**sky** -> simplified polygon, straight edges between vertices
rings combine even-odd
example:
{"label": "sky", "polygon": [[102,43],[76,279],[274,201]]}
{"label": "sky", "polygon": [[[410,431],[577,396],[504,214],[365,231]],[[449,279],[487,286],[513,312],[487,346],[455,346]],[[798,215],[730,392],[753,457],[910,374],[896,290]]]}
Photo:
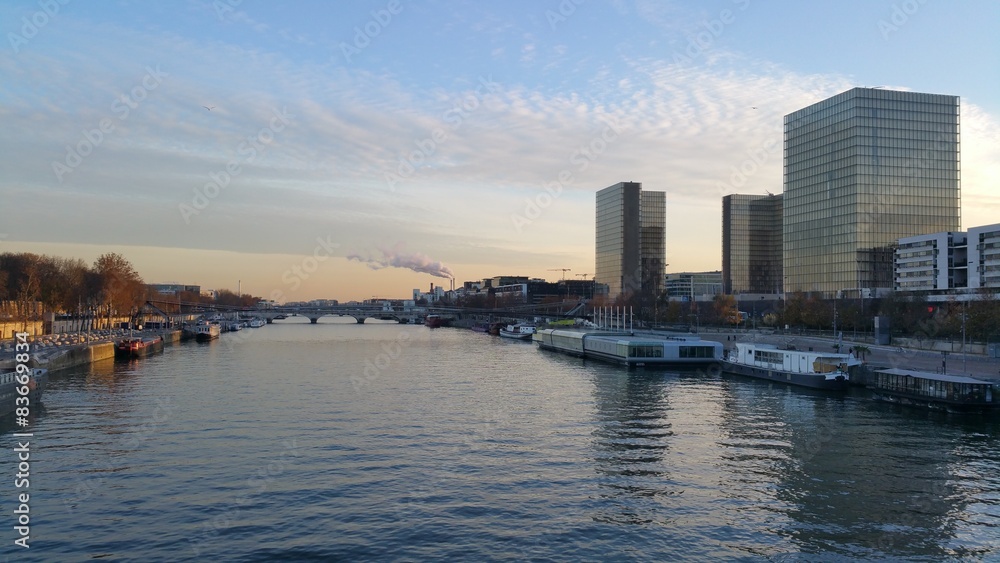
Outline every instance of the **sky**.
{"label": "sky", "polygon": [[594,276],[595,192],[621,181],[642,182],[643,189],[667,192],[667,272],[721,269],[721,198],[732,193],[782,192],[782,116],[856,86],[880,87],[961,96],[962,228],[1000,222],[1000,33],[1000,3],[990,0],[820,0],[816,2],[596,0],[478,2],[442,1],[269,2],[250,0],[86,3],[70,0],[0,2],[0,124],[0,252],[31,252],[92,261],[105,252],[121,252],[148,283],[174,282],[235,290],[281,301],[410,296],[412,289],[505,275],[579,279]]}

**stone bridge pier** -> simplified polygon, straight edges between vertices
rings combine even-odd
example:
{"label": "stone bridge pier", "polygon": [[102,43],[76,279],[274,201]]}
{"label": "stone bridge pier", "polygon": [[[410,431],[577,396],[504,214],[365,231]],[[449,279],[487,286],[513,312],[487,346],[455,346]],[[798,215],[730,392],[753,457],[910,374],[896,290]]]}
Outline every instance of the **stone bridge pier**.
{"label": "stone bridge pier", "polygon": [[[357,324],[364,324],[365,318],[367,318],[363,316],[359,317],[351,315],[337,315],[340,316],[346,316],[350,317],[355,318]],[[319,316],[309,316],[310,324],[318,324],[318,319],[326,315],[321,315]]]}

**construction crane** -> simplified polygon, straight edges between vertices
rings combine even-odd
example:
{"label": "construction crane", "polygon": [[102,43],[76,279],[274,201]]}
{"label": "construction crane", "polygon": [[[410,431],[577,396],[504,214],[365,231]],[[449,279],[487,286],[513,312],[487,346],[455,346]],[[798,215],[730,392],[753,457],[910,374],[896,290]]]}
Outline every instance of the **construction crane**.
{"label": "construction crane", "polygon": [[584,274],[575,274],[575,276],[578,276],[582,278],[586,278],[592,274],[586,273]]}
{"label": "construction crane", "polygon": [[548,269],[548,271],[562,271],[562,280],[565,280],[565,272],[570,271],[572,270],[569,268],[555,268],[553,269]]}

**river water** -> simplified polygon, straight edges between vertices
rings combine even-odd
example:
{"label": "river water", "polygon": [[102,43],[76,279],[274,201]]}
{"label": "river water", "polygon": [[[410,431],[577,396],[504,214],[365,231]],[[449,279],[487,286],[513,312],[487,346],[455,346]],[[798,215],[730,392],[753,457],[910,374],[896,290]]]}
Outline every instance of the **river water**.
{"label": "river water", "polygon": [[1000,425],[996,421],[938,415],[872,402],[861,392],[843,397],[721,374],[626,369],[540,351],[530,345],[463,330],[391,324],[288,323],[223,335],[219,341],[168,346],[163,354],[134,362],[106,362],[53,374],[42,408],[31,422],[30,549],[13,546],[16,427],[4,426],[0,441],[7,470],[2,501],[8,523],[3,554],[13,561],[141,560],[145,561],[518,560],[867,561],[1000,560]]}

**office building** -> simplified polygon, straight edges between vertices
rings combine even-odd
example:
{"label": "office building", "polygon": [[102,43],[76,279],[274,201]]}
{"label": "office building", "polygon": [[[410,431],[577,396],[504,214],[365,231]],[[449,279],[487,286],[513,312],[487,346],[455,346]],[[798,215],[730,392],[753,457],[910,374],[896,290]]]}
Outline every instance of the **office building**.
{"label": "office building", "polygon": [[655,296],[660,295],[665,269],[665,192],[641,191],[640,210],[640,268],[643,273],[641,283],[644,290]]}
{"label": "office building", "polygon": [[596,227],[595,282],[608,285],[610,299],[646,291],[655,296],[659,291],[665,265],[665,194],[661,192],[643,192],[639,182],[622,182],[596,192]]}
{"label": "office building", "polygon": [[665,275],[664,287],[669,300],[690,302],[699,301],[710,301],[717,295],[723,293],[723,275],[721,271],[713,271],[711,272],[689,272],[669,273]]}
{"label": "office building", "polygon": [[782,292],[782,235],[782,195],[756,195],[734,194],[723,197],[722,206],[722,268],[723,292],[727,294],[777,294]]}
{"label": "office building", "polygon": [[854,88],[790,114],[784,117],[783,270],[784,291],[820,292],[831,296],[846,290],[893,288],[894,245],[898,239],[936,232],[960,230],[959,98],[954,96],[895,91],[876,88]]}

